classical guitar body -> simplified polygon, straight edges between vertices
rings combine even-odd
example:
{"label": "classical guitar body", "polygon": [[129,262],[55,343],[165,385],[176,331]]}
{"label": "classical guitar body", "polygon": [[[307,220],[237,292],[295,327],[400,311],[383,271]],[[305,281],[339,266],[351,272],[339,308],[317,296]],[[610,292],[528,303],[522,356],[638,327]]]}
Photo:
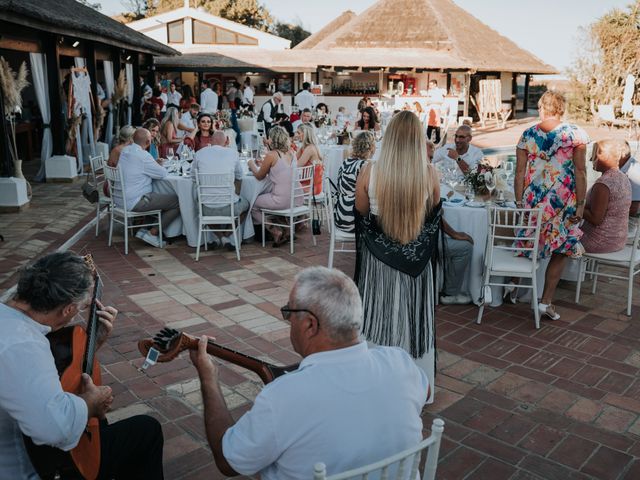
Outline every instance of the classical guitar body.
{"label": "classical guitar body", "polygon": [[[45,445],[35,445],[29,437],[24,437],[28,454],[37,473],[44,480],[54,479],[58,474],[62,480],[71,479],[81,479],[94,480],[98,475],[100,464],[100,445],[99,422],[97,418],[91,418],[76,447],[69,452]],[[83,366],[87,336],[85,330],[80,326],[72,326],[63,328],[48,335],[62,387],[65,392],[79,393],[81,384],[81,375]],[[98,362],[94,359],[92,379],[96,385],[101,385],[101,374]]]}

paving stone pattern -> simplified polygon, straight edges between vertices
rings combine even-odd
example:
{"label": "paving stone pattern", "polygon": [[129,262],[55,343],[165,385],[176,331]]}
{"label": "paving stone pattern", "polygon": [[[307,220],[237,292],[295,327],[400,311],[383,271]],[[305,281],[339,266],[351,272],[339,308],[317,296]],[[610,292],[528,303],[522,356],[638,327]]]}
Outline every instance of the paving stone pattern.
{"label": "paving stone pattern", "polygon": [[[433,418],[443,418],[446,423],[437,478],[442,479],[640,479],[640,292],[637,279],[632,317],[624,315],[626,287],[619,281],[600,280],[597,297],[590,294],[591,281],[585,283],[581,305],[573,304],[574,284],[561,282],[557,304],[563,319],[555,322],[543,321],[541,330],[536,330],[528,304],[486,309],[482,325],[475,325],[476,306],[439,306],[437,312],[438,356],[435,403],[422,411],[426,435]],[[116,236],[114,247],[107,247],[104,227],[98,239],[88,232],[73,249],[93,253],[105,284],[104,300],[121,310],[114,333],[99,355],[103,368],[103,381],[114,389],[115,399],[111,421],[146,412],[161,420],[165,437],[165,470],[167,479],[224,479],[216,468],[205,440],[202,415],[202,404],[196,372],[185,353],[169,364],[156,365],[143,374],[137,369],[143,363],[135,343],[166,325],[191,333],[213,335],[219,343],[280,365],[300,361],[290,345],[288,325],[279,316],[279,307],[286,303],[294,275],[305,266],[326,264],[328,248],[326,232],[315,249],[307,232],[296,241],[296,255],[290,256],[287,249],[262,248],[259,244],[243,245],[241,262],[235,259],[235,253],[219,250],[204,252],[199,262],[183,238],[161,251],[133,239],[129,255],[124,256],[122,236]],[[91,217],[91,207],[79,197],[77,185],[37,186],[36,192],[44,197],[25,213],[0,216],[0,231],[8,241],[0,245],[0,290],[15,284],[15,270],[24,262],[59,245]],[[221,361],[220,372],[225,398],[236,419],[246,412],[262,386],[256,375]],[[336,266],[352,275],[353,254],[336,254]]]}

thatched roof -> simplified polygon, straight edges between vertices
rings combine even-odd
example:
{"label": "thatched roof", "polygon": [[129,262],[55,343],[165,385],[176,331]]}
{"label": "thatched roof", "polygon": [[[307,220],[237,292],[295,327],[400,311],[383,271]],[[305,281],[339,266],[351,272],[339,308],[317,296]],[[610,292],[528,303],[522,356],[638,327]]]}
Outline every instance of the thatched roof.
{"label": "thatched roof", "polygon": [[299,43],[295,48],[302,49],[308,49],[313,48],[320,42],[344,25],[354,19],[357,15],[351,10],[347,10],[326,25],[320,30]]}
{"label": "thatched roof", "polygon": [[175,55],[180,53],[173,49],[156,41],[145,35],[135,31],[113,19],[97,11],[74,0],[0,0],[0,20],[41,30],[100,42],[118,47],[155,55]]}
{"label": "thatched roof", "polygon": [[[519,47],[513,42],[495,31],[458,6],[451,0],[381,0],[360,14],[342,25],[333,22],[293,49],[324,51],[328,60],[334,58],[331,54],[349,52],[353,58],[361,58],[369,52],[383,51],[406,55],[413,51],[417,58],[425,57],[412,66],[418,68],[451,68],[444,65],[431,63],[431,57],[443,54],[451,58],[450,63],[463,64],[465,69],[480,71],[500,71],[548,74],[557,73],[556,69],[546,64],[529,52]],[[375,62],[369,66],[384,66],[386,58],[381,57],[380,62]],[[321,63],[328,66],[348,66],[335,63]]]}

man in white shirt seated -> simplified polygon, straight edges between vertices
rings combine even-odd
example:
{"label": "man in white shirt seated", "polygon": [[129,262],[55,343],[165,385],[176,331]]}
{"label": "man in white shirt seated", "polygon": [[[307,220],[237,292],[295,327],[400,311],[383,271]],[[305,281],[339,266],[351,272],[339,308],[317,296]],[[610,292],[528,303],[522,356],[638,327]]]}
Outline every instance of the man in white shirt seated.
{"label": "man in white shirt seated", "polygon": [[[212,145],[204,148],[196,152],[192,168],[192,176],[198,174],[213,174],[234,173],[235,201],[233,211],[234,215],[239,215],[241,224],[249,208],[249,201],[239,195],[242,180],[244,173],[240,163],[238,152],[235,148],[228,148],[229,140],[223,131],[217,130],[212,134]],[[207,216],[229,216],[231,212],[230,204],[209,204],[203,204],[203,214]],[[229,245],[231,249],[235,249],[235,237],[231,234],[221,240],[222,245]],[[214,236],[214,244],[219,246],[219,241]],[[239,236],[242,237],[242,231]]]}
{"label": "man in white shirt seated", "polygon": [[306,124],[311,125],[315,130],[315,124],[314,126],[312,122],[313,116],[312,111],[309,109],[304,109],[301,114],[300,119],[296,120],[292,125],[294,132],[296,131],[298,127],[302,124]]}
{"label": "man in white shirt seated", "polygon": [[[40,461],[33,465],[26,451],[23,433],[36,445],[45,445],[68,451],[76,447],[83,435],[89,418],[103,419],[113,403],[113,392],[109,386],[96,386],[89,376],[75,376],[81,387],[76,393],[63,391],[50,343],[46,336],[66,326],[82,311],[89,308],[92,302],[93,283],[92,272],[83,258],[70,251],[50,253],[21,270],[16,295],[5,304],[0,304],[0,479],[40,479],[35,470],[39,466],[51,471],[58,471],[63,478],[82,478],[75,474],[67,476],[67,469],[55,464],[54,457],[40,457]],[[146,415],[138,415],[112,424],[102,423],[100,427],[100,469],[98,478],[140,478],[158,480],[163,478],[162,456],[163,442],[162,431],[158,421]],[[106,342],[118,313],[114,307],[104,305],[97,299],[98,332],[96,337],[98,349]]]}
{"label": "man in white shirt seated", "polygon": [[[152,180],[157,179],[163,179],[168,175],[167,170],[158,164],[147,150],[151,141],[151,134],[147,129],[137,128],[132,139],[134,143],[124,148],[121,153],[118,165],[125,183],[127,208],[135,212],[142,212],[156,210],[162,210],[162,226],[164,231],[180,214],[177,194],[164,194],[152,191]],[[156,247],[162,247],[158,235],[158,229],[154,227],[148,230],[142,228],[136,233],[136,237]],[[119,207],[123,207],[122,199],[114,195],[114,200]]]}
{"label": "man in white shirt seated", "polygon": [[210,80],[207,88],[201,93],[200,100],[200,108],[202,112],[212,114],[216,113],[218,109],[218,95],[211,89],[216,81]]}
{"label": "man in white shirt seated", "polygon": [[434,164],[441,162],[455,162],[461,172],[465,175],[475,168],[482,159],[483,154],[481,149],[470,144],[472,137],[472,130],[470,126],[466,125],[462,125],[456,131],[454,144],[449,143],[436,150],[434,157]]}
{"label": "man in white shirt seated", "polygon": [[315,108],[316,104],[316,99],[314,95],[310,91],[311,86],[309,82],[303,82],[303,89],[296,95],[294,100],[296,104],[300,110],[308,109],[312,112]]}
{"label": "man in white shirt seated", "polygon": [[206,353],[206,337],[201,338],[198,350],[190,353],[199,374],[204,402],[205,429],[218,468],[225,475],[253,475],[259,472],[262,480],[287,480],[312,478],[314,463],[324,462],[330,475],[372,463],[416,445],[423,439],[420,413],[428,395],[429,387],[427,376],[403,349],[392,347],[371,347],[359,337],[362,321],[362,306],[358,289],[352,280],[339,270],[322,267],[310,267],[297,274],[287,304],[281,310],[284,319],[290,322],[290,337],[294,350],[304,357],[297,370],[287,373],[265,386],[255,400],[253,408],[235,422],[228,410],[219,384],[218,369]]}
{"label": "man in white shirt seated", "polygon": [[638,222],[638,215],[640,212],[640,162],[631,156],[631,150],[629,144],[625,141],[626,146],[624,154],[619,163],[620,170],[627,175],[630,181],[632,192],[632,201],[629,212],[629,230],[630,234],[635,233],[635,228]]}
{"label": "man in white shirt seated", "polygon": [[197,127],[197,119],[200,110],[200,106],[196,103],[190,105],[190,109],[186,112],[182,114],[178,125],[177,134],[178,138],[183,138],[189,134],[195,131]]}

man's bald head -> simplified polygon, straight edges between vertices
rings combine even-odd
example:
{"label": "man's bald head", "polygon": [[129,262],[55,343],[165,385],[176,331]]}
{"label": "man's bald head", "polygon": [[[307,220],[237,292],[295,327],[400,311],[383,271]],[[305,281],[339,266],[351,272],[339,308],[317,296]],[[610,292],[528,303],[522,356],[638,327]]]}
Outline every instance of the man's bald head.
{"label": "man's bald head", "polygon": [[213,133],[212,138],[212,144],[214,145],[225,146],[227,142],[227,138],[225,133],[221,130],[217,130]]}
{"label": "man's bald head", "polygon": [[458,128],[456,133],[458,133],[466,135],[470,137],[472,137],[472,130],[471,126],[464,124]]}
{"label": "man's bald head", "polygon": [[150,145],[151,139],[151,135],[150,131],[145,128],[137,128],[133,136],[133,142],[138,145],[145,149]]}

